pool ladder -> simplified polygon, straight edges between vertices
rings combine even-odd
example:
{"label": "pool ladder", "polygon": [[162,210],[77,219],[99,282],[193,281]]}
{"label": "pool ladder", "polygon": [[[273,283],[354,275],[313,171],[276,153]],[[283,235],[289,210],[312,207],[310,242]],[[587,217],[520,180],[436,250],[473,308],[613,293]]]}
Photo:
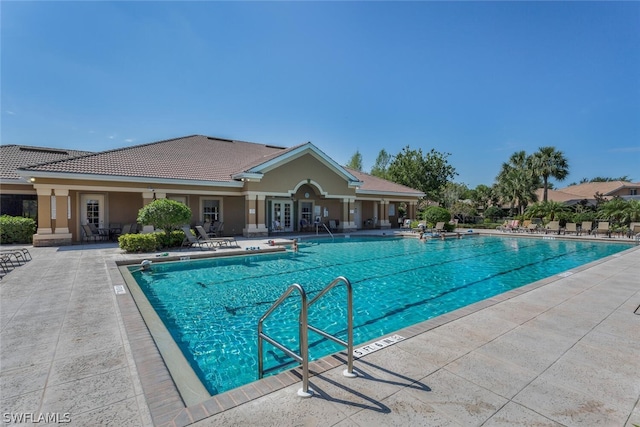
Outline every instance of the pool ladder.
{"label": "pool ladder", "polygon": [[[266,312],[260,319],[258,325],[258,370],[259,378],[263,378],[264,373],[263,358],[263,340],[268,342],[279,349],[302,365],[302,387],[297,394],[302,397],[309,397],[313,396],[313,390],[309,388],[308,329],[312,330],[322,336],[343,346],[347,349],[347,368],[343,372],[343,376],[351,378],[358,376],[353,371],[353,323],[352,290],[351,282],[343,276],[339,276],[323,289],[317,296],[307,303],[307,296],[303,287],[297,283],[290,286],[282,295]],[[347,338],[346,342],[308,323],[308,308],[316,302],[338,284],[344,284],[347,289]],[[289,349],[263,332],[263,322],[294,290],[299,292],[301,300],[301,307],[299,317],[299,332],[300,354]]]}

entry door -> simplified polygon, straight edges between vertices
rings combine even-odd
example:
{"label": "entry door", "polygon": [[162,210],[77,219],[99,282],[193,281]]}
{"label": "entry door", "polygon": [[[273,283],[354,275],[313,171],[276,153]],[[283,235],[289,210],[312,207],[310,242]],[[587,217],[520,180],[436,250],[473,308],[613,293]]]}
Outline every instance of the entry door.
{"label": "entry door", "polygon": [[282,201],[274,200],[272,203],[272,208],[271,217],[273,221],[271,227],[273,231],[282,231],[293,232],[293,219],[292,215],[293,209],[293,201]]}
{"label": "entry door", "polygon": [[354,221],[356,228],[361,229],[362,227],[362,202],[357,200],[354,204]]}
{"label": "entry door", "polygon": [[87,224],[92,223],[98,228],[104,228],[105,219],[104,217],[105,211],[104,195],[96,194],[83,194],[81,197],[81,224]]}

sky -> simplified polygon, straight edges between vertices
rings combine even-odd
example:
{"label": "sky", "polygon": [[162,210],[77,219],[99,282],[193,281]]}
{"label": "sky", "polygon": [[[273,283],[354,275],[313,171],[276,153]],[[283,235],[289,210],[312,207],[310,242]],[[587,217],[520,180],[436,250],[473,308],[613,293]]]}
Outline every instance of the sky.
{"label": "sky", "polygon": [[502,164],[520,149],[531,155],[541,147],[550,145],[563,152],[569,163],[569,177],[554,184],[557,189],[584,179],[626,177],[640,182],[640,2],[371,2],[349,1],[288,2],[54,1],[1,1],[0,6],[0,143],[100,151],[196,134],[290,147],[310,141],[342,166],[358,151],[362,156],[364,173],[370,171],[381,149],[394,156],[404,149],[442,152],[458,174],[453,180],[471,187],[493,184]]}

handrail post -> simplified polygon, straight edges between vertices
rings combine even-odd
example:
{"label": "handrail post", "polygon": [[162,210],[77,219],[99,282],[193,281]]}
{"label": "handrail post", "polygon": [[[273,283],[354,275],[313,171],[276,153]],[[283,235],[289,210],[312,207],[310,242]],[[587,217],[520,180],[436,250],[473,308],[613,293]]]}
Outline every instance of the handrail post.
{"label": "handrail post", "polygon": [[[280,297],[265,313],[260,319],[258,323],[258,374],[259,378],[263,378],[264,371],[263,358],[263,340],[265,340],[279,349],[302,365],[302,388],[298,391],[298,395],[302,397],[311,397],[314,391],[309,388],[308,346],[308,323],[307,316],[308,310],[306,293],[300,284],[292,284]],[[299,291],[301,298],[301,308],[299,318],[299,328],[300,356],[264,333],[263,330],[263,321],[295,290]]]}

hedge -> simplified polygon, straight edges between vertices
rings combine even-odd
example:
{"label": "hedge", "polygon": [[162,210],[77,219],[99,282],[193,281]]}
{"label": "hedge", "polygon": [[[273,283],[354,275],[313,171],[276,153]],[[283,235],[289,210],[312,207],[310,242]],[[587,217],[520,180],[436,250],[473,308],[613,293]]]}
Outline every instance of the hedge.
{"label": "hedge", "polygon": [[0,243],[4,244],[21,243],[28,244],[32,243],[34,235],[36,231],[36,222],[31,218],[8,216],[10,215],[2,215],[0,218]]}
{"label": "hedge", "polygon": [[168,235],[162,232],[139,234],[129,234],[121,235],[118,239],[119,247],[129,253],[152,252],[167,248],[180,247],[185,237],[184,231],[173,231]]}

